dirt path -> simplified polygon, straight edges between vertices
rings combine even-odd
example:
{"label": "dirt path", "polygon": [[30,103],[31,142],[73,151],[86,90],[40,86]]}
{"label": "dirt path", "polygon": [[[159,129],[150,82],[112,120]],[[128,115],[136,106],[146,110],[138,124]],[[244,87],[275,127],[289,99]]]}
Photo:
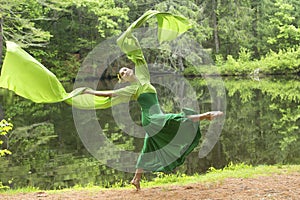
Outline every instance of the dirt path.
{"label": "dirt path", "polygon": [[0,199],[3,200],[97,200],[166,200],[234,200],[296,200],[300,199],[300,173],[294,173],[286,175],[285,174],[254,178],[244,179],[231,178],[225,180],[220,183],[210,184],[193,184],[182,186],[169,186],[161,187],[145,188],[138,192],[136,192],[132,189],[120,190],[115,190],[83,191],[67,191],[62,193],[52,194],[48,194],[43,192],[26,194],[10,195],[6,195],[0,194]]}

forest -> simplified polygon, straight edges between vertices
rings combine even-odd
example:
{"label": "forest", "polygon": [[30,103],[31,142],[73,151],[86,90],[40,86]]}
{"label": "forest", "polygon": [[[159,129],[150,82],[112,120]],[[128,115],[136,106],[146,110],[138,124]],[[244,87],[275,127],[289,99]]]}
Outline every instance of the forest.
{"label": "forest", "polygon": [[[52,0],[45,1],[27,0],[6,1],[1,0],[0,7],[0,55],[4,56],[5,48],[5,41],[10,40],[18,43],[46,66],[62,80],[71,80],[75,77],[79,67],[85,57],[95,46],[108,38],[119,35],[135,20],[146,11],[153,9],[165,12],[169,12],[187,17],[193,25],[189,33],[193,40],[199,43],[210,55],[222,74],[229,75],[243,75],[251,73],[261,65],[260,72],[267,74],[291,74],[299,73],[299,51],[300,32],[299,28],[300,20],[300,3],[296,0],[264,0],[260,1],[240,0],[228,0],[224,1],[218,0],[161,1],[151,0],[131,0],[127,1],[115,0],[68,0],[64,1]],[[185,74],[195,74],[194,69],[186,69]]]}

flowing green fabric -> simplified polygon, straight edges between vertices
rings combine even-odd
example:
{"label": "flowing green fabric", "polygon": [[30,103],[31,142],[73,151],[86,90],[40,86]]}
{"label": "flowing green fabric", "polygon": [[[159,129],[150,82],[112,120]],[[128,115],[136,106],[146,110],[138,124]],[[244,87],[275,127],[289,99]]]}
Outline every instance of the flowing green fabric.
{"label": "flowing green fabric", "polygon": [[137,161],[136,168],[140,168],[146,171],[155,171],[157,172],[162,171],[164,172],[171,171],[177,167],[184,163],[186,156],[190,154],[199,143],[201,136],[199,125],[199,122],[194,122],[185,116],[197,113],[190,109],[183,109],[183,113],[168,113],[166,114],[161,111],[156,93],[142,93],[137,99],[142,109],[142,124],[146,132],[144,143],[141,153]]}
{"label": "flowing green fabric", "polygon": [[[0,81],[0,87],[14,91],[18,95],[38,103],[46,103],[65,102],[81,109],[104,109],[123,102],[127,102],[137,97],[139,85],[135,84],[123,88],[116,91],[116,96],[112,98],[110,97],[102,97],[81,93],[87,88],[78,88],[69,93],[66,91],[55,75],[51,72],[39,62],[13,42],[7,41],[6,43],[7,49],[1,72]],[[120,37],[117,42],[122,51],[135,63],[136,71],[135,73],[139,80],[139,84],[143,85],[150,82],[150,77],[147,65],[141,48],[137,39],[132,35],[132,31],[145,23],[149,19],[154,16],[156,16],[158,24],[158,39],[160,42],[172,40],[180,35],[190,28],[190,24],[187,19],[179,16],[168,13],[163,13],[156,11],[148,11],[132,24]]]}
{"label": "flowing green fabric", "polygon": [[98,108],[108,108],[110,105],[110,99],[106,97],[95,97],[91,95],[80,95],[85,88],[78,88],[68,94],[62,85],[53,73],[51,72],[30,55],[14,43],[10,41],[6,42],[7,50],[1,72],[0,83],[0,87],[14,91],[18,95],[38,103],[51,103],[65,101],[68,103],[74,103],[74,106],[87,109]]}
{"label": "flowing green fabric", "polygon": [[135,73],[139,81],[142,85],[146,83],[150,82],[150,76],[147,65],[146,61],[139,43],[136,37],[132,33],[133,30],[140,27],[143,24],[150,18],[153,16],[156,16],[158,23],[158,39],[160,43],[165,41],[169,41],[175,39],[190,28],[192,27],[188,20],[180,16],[174,15],[170,13],[163,13],[153,10],[147,12],[143,15],[140,18],[130,25],[130,27],[118,38],[117,43],[123,52],[127,54],[127,57],[135,63]]}

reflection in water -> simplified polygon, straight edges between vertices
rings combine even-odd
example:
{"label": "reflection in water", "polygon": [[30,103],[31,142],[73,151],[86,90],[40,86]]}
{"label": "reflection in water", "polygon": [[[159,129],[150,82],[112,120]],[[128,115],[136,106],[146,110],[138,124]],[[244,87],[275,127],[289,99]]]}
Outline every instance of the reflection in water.
{"label": "reflection in water", "polygon": [[[6,118],[11,117],[16,129],[11,133],[5,143],[14,154],[0,158],[0,181],[12,187],[33,186],[42,189],[64,188],[76,185],[86,185],[90,183],[103,186],[109,187],[113,184],[122,184],[129,181],[132,174],[118,171],[108,167],[91,156],[84,147],[76,131],[72,116],[72,110],[69,106],[62,103],[45,105],[32,103],[16,96],[12,98],[10,92],[1,90],[1,103]],[[199,159],[198,154],[201,145],[188,157],[184,165],[180,166],[177,170],[185,174],[203,173],[210,167],[220,168],[231,162],[237,163],[242,162],[253,165],[264,164],[291,164],[300,162],[300,142],[299,138],[300,114],[300,84],[298,79],[264,78],[259,81],[234,79],[225,79],[227,107],[226,121],[219,141],[206,157]],[[110,109],[98,111],[96,116],[105,135],[112,143],[125,150],[139,152],[143,143],[143,139],[134,137],[123,132],[121,127],[116,126]],[[201,78],[191,79],[190,83],[196,91],[201,113],[211,110],[211,98],[205,81]],[[166,112],[180,112],[180,102],[169,89],[157,85],[160,102]],[[140,124],[140,112],[137,104],[133,101],[130,105],[130,115],[136,124]],[[204,138],[210,122],[202,121],[201,128]],[[112,155],[107,152],[100,153],[108,156],[102,160],[106,160]],[[106,82],[102,82],[102,88],[106,85],[112,85]],[[83,119],[82,123],[89,123],[89,119]],[[147,174],[149,179],[155,175]]]}

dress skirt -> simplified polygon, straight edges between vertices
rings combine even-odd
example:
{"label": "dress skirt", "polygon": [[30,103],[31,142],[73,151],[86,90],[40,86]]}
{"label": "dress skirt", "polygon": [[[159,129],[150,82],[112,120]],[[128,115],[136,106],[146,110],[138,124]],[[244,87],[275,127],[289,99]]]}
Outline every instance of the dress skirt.
{"label": "dress skirt", "polygon": [[[184,163],[185,159],[199,143],[201,136],[199,125],[199,122],[194,122],[186,116],[196,114],[193,110],[187,109],[183,109],[183,113],[173,114],[165,114],[161,112],[158,103],[153,103],[149,107],[149,101],[153,102],[157,101],[156,94],[142,94],[138,100],[142,108],[142,123],[146,133],[144,140],[144,144],[140,155],[138,159],[136,167],[145,170],[143,171],[164,172],[168,172],[173,170]],[[145,103],[146,98],[146,105]]]}

